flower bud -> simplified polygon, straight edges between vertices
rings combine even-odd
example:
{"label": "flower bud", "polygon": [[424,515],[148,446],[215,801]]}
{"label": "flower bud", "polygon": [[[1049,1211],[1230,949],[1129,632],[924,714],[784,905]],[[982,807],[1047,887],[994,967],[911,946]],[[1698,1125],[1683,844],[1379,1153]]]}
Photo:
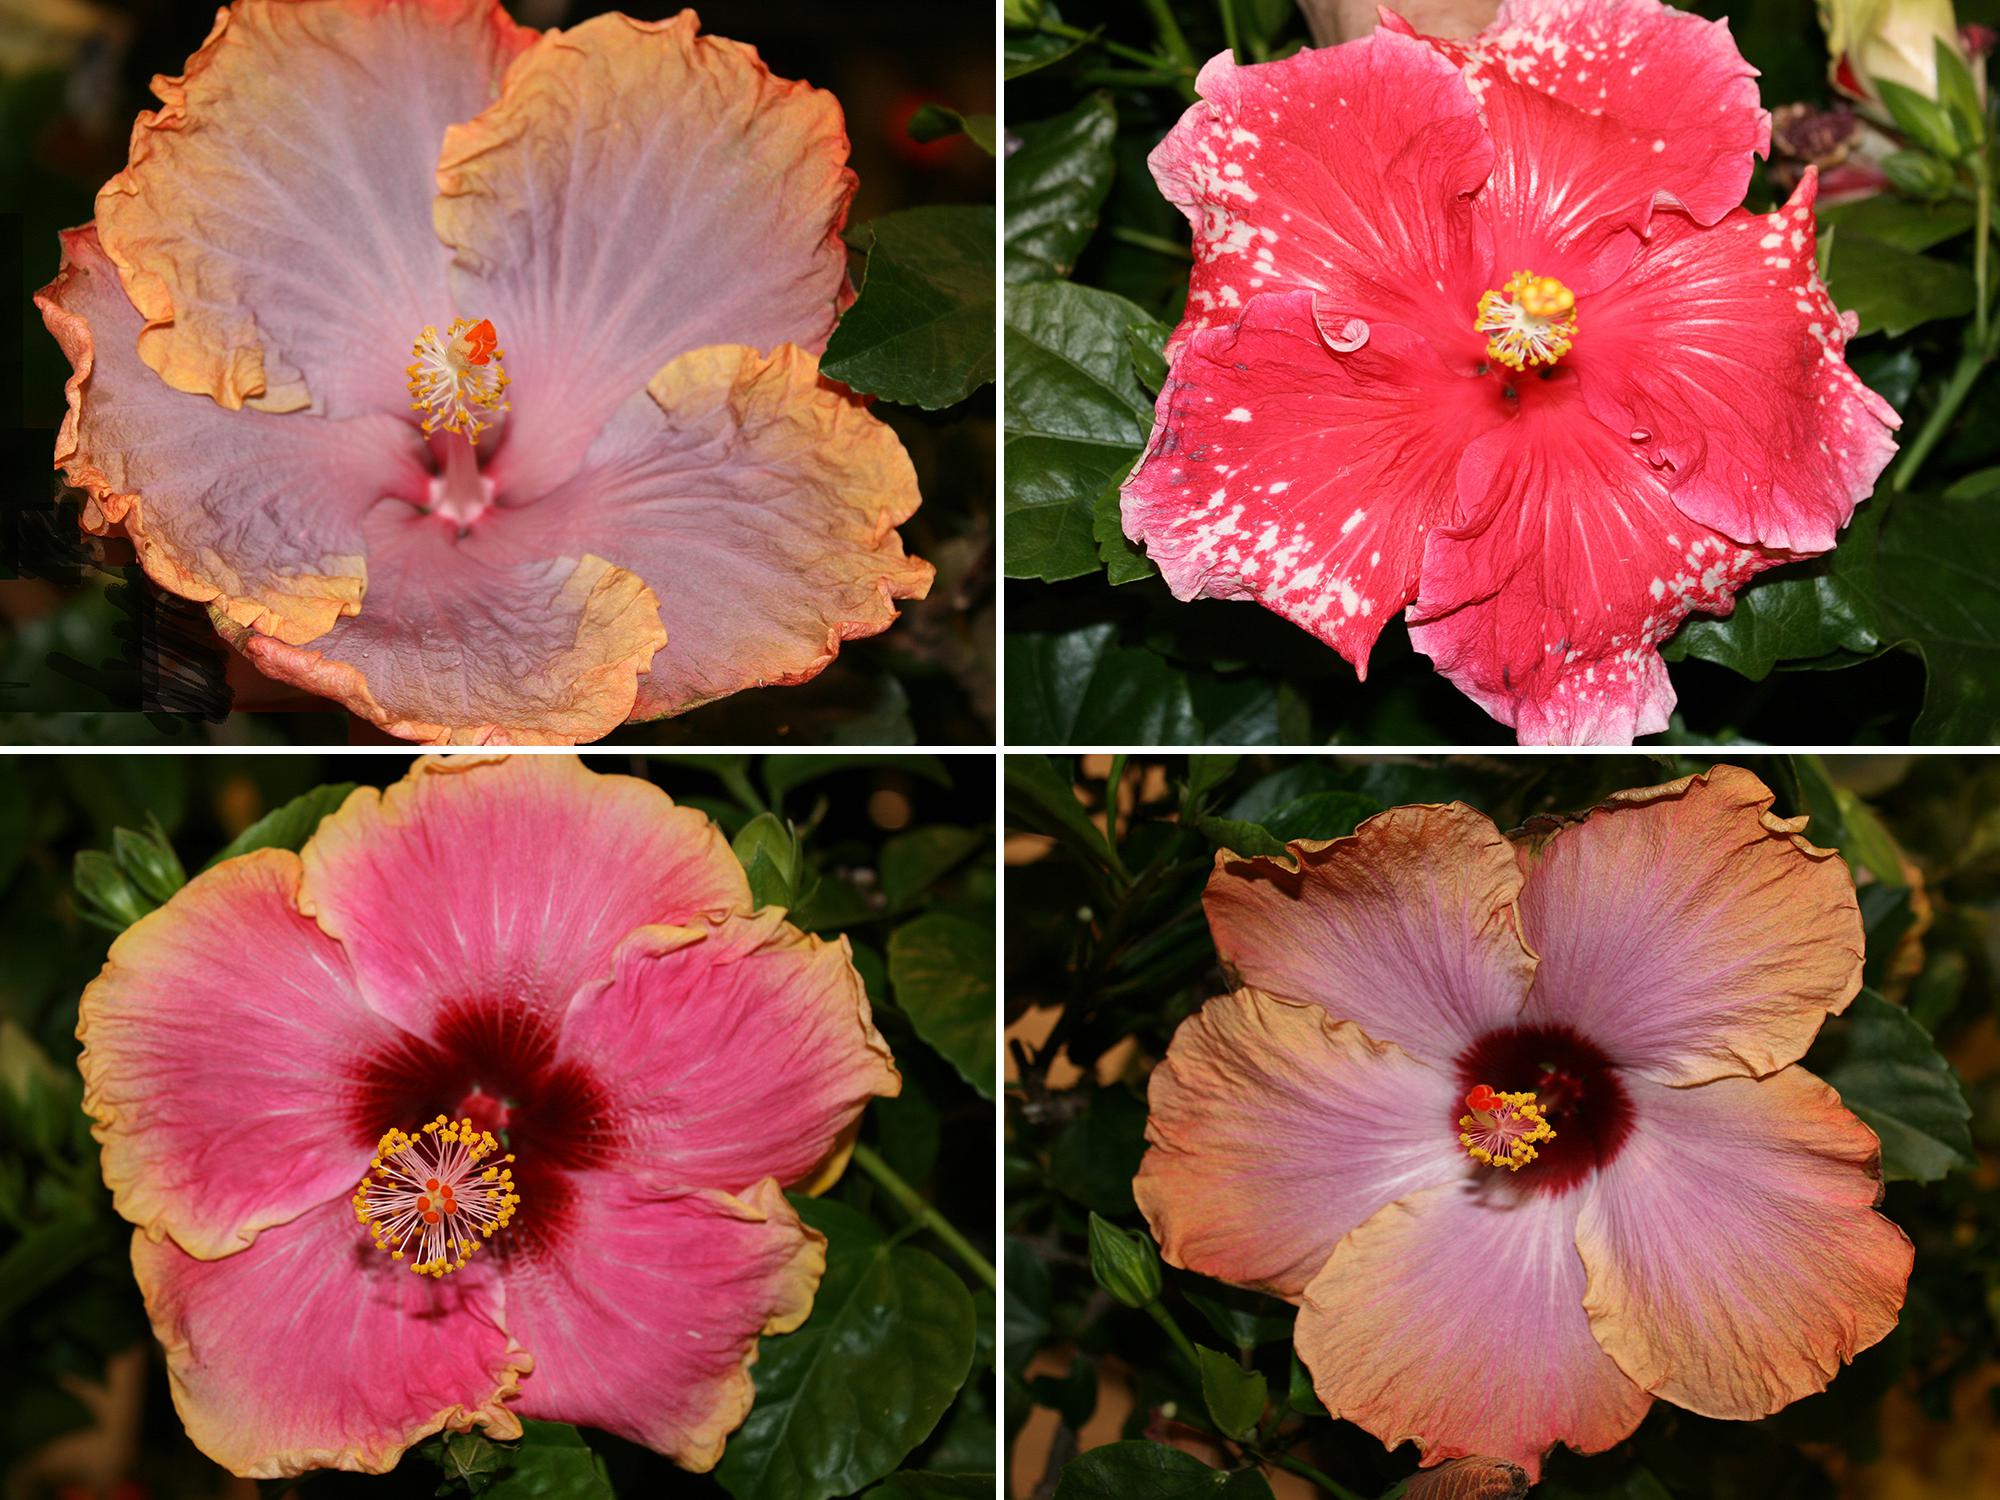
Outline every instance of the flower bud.
{"label": "flower bud", "polygon": [[1088,1223],[1092,1271],[1098,1283],[1125,1307],[1141,1308],[1157,1300],[1162,1288],[1162,1274],[1158,1254],[1148,1234],[1120,1228],[1092,1212]]}
{"label": "flower bud", "polygon": [[1940,40],[1962,57],[1960,36],[1951,0],[1818,0],[1819,15],[1829,43],[1831,81],[1838,90],[1862,102],[1864,111],[1883,119],[1879,82],[1886,81],[1904,86],[1931,100],[1939,97],[1935,47]]}

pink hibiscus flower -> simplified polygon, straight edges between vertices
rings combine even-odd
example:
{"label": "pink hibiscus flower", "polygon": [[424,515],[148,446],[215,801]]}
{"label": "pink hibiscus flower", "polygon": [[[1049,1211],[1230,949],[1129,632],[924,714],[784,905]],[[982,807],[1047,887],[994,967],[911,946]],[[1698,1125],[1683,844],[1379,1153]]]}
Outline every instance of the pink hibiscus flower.
{"label": "pink hibiscus flower", "polygon": [[1725,27],[1647,0],[1509,0],[1492,26],[1467,43],[1418,36],[1391,14],[1369,38],[1251,68],[1219,55],[1200,74],[1202,96],[1150,157],[1160,187],[1192,220],[1196,263],[1148,451],[1123,489],[1123,519],[1178,597],[1251,598],[1318,635],[1362,671],[1389,615],[1407,606],[1413,641],[1456,685],[1526,742],[1621,742],[1666,728],[1675,698],[1656,648],[1691,610],[1727,614],[1736,588],[1766,566],[1827,550],[1892,454],[1896,416],[1842,361],[1855,319],[1836,311],[1815,271],[1812,173],[1777,213],[1738,210],[1754,154],[1768,150],[1769,120]]}
{"label": "pink hibiscus flower", "polygon": [[826,944],[751,906],[744,876],[715,826],[640,780],[595,775],[568,757],[426,759],[389,791],[357,790],[297,853],[267,848],[217,865],[121,936],[80,1004],[86,1101],[117,1210],[136,1224],[132,1261],[190,1439],[235,1473],[275,1477],[322,1465],[379,1472],[421,1437],[447,1427],[518,1437],[521,1416],[591,1424],[648,1445],[692,1469],[711,1468],[752,1404],[757,1339],[805,1320],[824,1268],[824,1239],[802,1223],[781,1192],[839,1162],[867,1100],[901,1087],[843,938]]}
{"label": "pink hibiscus flower", "polygon": [[88,495],[87,528],[124,528],[154,581],[207,607],[218,630],[268,675],[335,699],[394,734],[431,742],[583,741],[755,685],[802,682],[827,666],[845,639],[881,632],[933,576],[894,533],[919,504],[912,466],[893,433],[816,366],[850,290],[840,232],[854,186],[840,109],[828,94],[774,78],[749,47],[699,35],[693,12],[651,24],[612,14],[537,36],[489,0],[238,0],[134,129],[129,165],[98,194],[96,222],[64,234],[62,271],[35,299],[74,367],[55,461]]}
{"label": "pink hibiscus flower", "polygon": [[1204,900],[1219,956],[1243,987],[1184,1022],[1150,1081],[1149,1143],[1134,1190],[1168,1262],[1298,1303],[1295,1344],[1326,1407],[1392,1445],[1415,1440],[1427,1466],[1471,1454],[1518,1464],[1534,1476],[1553,1442],[1599,1452],[1632,1433],[1656,1396],[1710,1417],[1755,1419],[1813,1392],[1895,1325],[1914,1256],[1909,1240],[1880,1214],[1879,1142],[1827,1085],[1797,1066],[1826,1015],[1842,1011],[1860,987],[1864,931],[1844,863],[1768,812],[1773,795],[1746,771],[1723,767],[1664,786],[1623,793],[1581,818],[1539,819],[1510,839],[1463,804],[1394,808],[1340,841],[1292,843],[1290,860],[1220,856]]}

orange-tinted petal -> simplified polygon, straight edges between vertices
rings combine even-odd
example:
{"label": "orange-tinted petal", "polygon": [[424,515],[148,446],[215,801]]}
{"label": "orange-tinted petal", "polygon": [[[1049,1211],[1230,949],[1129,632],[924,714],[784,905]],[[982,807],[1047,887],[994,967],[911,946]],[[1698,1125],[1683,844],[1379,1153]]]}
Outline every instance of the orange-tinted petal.
{"label": "orange-tinted petal", "polygon": [[1527,873],[1520,916],[1528,944],[1542,957],[1522,1020],[1573,1026],[1621,1067],[1665,1083],[1693,1084],[1728,1074],[1762,1075],[1799,1059],[1828,1015],[1843,1011],[1862,981],[1863,933],[1851,877],[1842,859],[1800,837],[1806,821],[1771,816],[1772,792],[1746,770],[1721,765],[1705,775],[1620,794],[1576,821],[1532,824],[1520,844]]}
{"label": "orange-tinted petal", "polygon": [[1843,1364],[1893,1329],[1904,1298],[1914,1250],[1900,1229],[1873,1210],[1880,1195],[1879,1142],[1824,1082],[1795,1066],[1760,1080],[1727,1077],[1690,1089],[1629,1080],[1637,1126],[1618,1157],[1588,1188],[1576,1238],[1590,1282],[1584,1301],[1596,1338],[1633,1380],[1664,1399],[1711,1417],[1753,1420],[1824,1388]]}

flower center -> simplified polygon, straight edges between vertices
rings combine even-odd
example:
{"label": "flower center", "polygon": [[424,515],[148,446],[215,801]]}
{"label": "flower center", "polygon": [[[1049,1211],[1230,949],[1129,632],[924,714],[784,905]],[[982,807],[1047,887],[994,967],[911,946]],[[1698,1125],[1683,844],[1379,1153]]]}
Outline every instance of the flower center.
{"label": "flower center", "polygon": [[1524,270],[1514,274],[1502,289],[1485,291],[1478,302],[1475,330],[1489,335],[1487,351],[1489,357],[1518,371],[1537,364],[1552,364],[1570,350],[1577,325],[1575,296],[1561,281]]}
{"label": "flower center", "polygon": [[498,337],[491,321],[459,318],[443,336],[434,326],[426,326],[413,345],[414,362],[406,368],[413,410],[425,412],[421,428],[427,437],[440,428],[464,435],[468,442],[476,445],[479,433],[492,425],[479,413],[509,409],[503,394],[510,380],[502,365],[504,351],[497,347]]}
{"label": "flower center", "polygon": [[359,1221],[367,1226],[376,1245],[400,1261],[412,1251],[411,1271],[439,1278],[464,1266],[483,1240],[509,1223],[520,1200],[514,1189],[511,1154],[501,1157],[501,1164],[480,1166],[500,1148],[492,1133],[476,1130],[470,1118],[454,1121],[441,1114],[414,1135],[393,1128],[381,1137],[374,1157],[352,1200]]}
{"label": "flower center", "polygon": [[1483,1164],[1516,1172],[1537,1157],[1536,1143],[1552,1139],[1556,1136],[1531,1092],[1500,1092],[1481,1082],[1467,1094],[1465,1101],[1469,1113],[1459,1118],[1460,1141],[1472,1158]]}

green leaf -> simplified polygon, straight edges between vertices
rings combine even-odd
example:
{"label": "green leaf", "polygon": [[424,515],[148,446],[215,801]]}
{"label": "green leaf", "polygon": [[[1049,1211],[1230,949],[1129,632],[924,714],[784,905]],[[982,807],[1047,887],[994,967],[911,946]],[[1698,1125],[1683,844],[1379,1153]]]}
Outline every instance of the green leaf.
{"label": "green leaf", "polygon": [[73,886],[79,901],[79,913],[110,932],[121,932],[154,909],[155,904],[142,895],[121,870],[111,854],[98,850],[84,850],[77,853],[73,862]]}
{"label": "green leaf", "polygon": [[1053,744],[1136,743],[1177,744],[1272,744],[1280,740],[1277,689],[1267,678],[1179,667],[1152,650],[1118,644],[1115,624],[1106,621],[1062,633],[1010,636],[1005,713],[1010,742]]}
{"label": "green leaf", "polygon": [[995,1098],[995,997],[993,928],[948,912],[932,911],[902,925],[889,936],[888,967],[894,997],[922,1039],[949,1062],[984,1099]]}
{"label": "green leaf", "polygon": [[1829,257],[1827,279],[1833,298],[1842,309],[1858,314],[1860,335],[1881,331],[1896,337],[1924,323],[1941,318],[1961,318],[1971,311],[1976,289],[1971,272],[1962,266],[1926,256],[1843,229]]}
{"label": "green leaf", "polygon": [[1817,219],[1820,226],[1838,226],[1843,234],[1850,232],[1898,248],[1918,252],[1972,229],[1976,212],[1971,204],[1953,201],[1937,204],[1920,203],[1882,193],[1862,200],[1818,208]]}
{"label": "green leaf", "polygon": [[994,215],[991,207],[931,206],[892,213],[857,227],[851,239],[868,257],[863,291],[835,330],[820,361],[820,372],[857,390],[902,404],[933,410],[955,404],[994,378]]}
{"label": "green leaf", "polygon": [[1058,1190],[1079,1203],[1113,1218],[1136,1212],[1132,1183],[1145,1149],[1146,1106],[1140,1096],[1120,1082],[1092,1090],[1085,1108],[1059,1134],[1050,1151],[1049,1180]]}
{"label": "green leaf", "polygon": [[282,848],[297,851],[314,832],[323,818],[336,811],[356,788],[353,782],[321,786],[291,800],[253,823],[210,859],[204,868],[211,868],[225,860],[262,848]]}
{"label": "green leaf", "polygon": [[795,902],[803,855],[795,828],[769,811],[754,818],[741,829],[732,843],[732,849],[748,878],[753,904],[758,907],[772,906],[790,908]]}
{"label": "green leaf", "polygon": [[1108,94],[1090,95],[1073,109],[1052,119],[1015,125],[1011,128],[1018,143],[1007,157],[1003,200],[1005,211],[1004,279],[1010,284],[1067,277],[1097,227],[1099,212],[1110,190],[1114,166],[1112,147],[1117,131],[1117,116]]}
{"label": "green leaf", "polygon": [[1314,1390],[1310,1373],[1294,1351],[1290,1360],[1289,1386],[1287,1403],[1291,1410],[1302,1415],[1315,1416],[1327,1416],[1326,1409]]}
{"label": "green leaf", "polygon": [[774,754],[764,758],[763,779],[773,803],[781,802],[790,791],[832,775],[866,769],[891,769],[907,773],[946,788],[952,787],[952,779],[941,761],[933,755],[863,754],[857,755],[796,754]]}
{"label": "green leaf", "polygon": [[523,1420],[523,1439],[514,1447],[496,1481],[483,1492],[492,1500],[613,1500],[614,1493],[603,1459],[594,1452],[574,1426],[563,1423]]}
{"label": "green leaf", "polygon": [[166,835],[154,819],[148,832],[140,833],[120,826],[113,832],[113,855],[120,869],[147,898],[164,905],[186,882],[185,870]]}
{"label": "green leaf", "polygon": [[1087,43],[1084,39],[1071,39],[1040,32],[1008,30],[1003,41],[1004,79],[1010,81],[1050,66],[1070,56]]}
{"label": "green leaf", "polygon": [[1884,520],[1878,553],[1885,642],[1910,646],[1926,663],[1928,685],[1912,737],[1919,743],[1990,744],[2000,739],[2000,514],[1989,502],[1951,500],[1912,492],[1900,495]]}
{"label": "green leaf", "polygon": [[31,1302],[78,1265],[129,1236],[114,1232],[109,1214],[98,1214],[87,1200],[66,1203],[57,1217],[27,1226],[0,1255],[0,1323],[6,1323],[18,1309]]}
{"label": "green leaf", "polygon": [[1964,476],[1954,482],[1944,490],[1943,495],[1946,500],[1983,499],[2000,493],[2000,467],[1989,467]]}
{"label": "green leaf", "polygon": [[1097,546],[1099,559],[1111,584],[1115,586],[1157,575],[1157,568],[1141,549],[1127,537],[1123,530],[1120,500],[1121,475],[1101,493],[1092,508],[1092,534]]}
{"label": "green leaf", "polygon": [[1188,1275],[1176,1282],[1182,1294],[1231,1348],[1247,1350],[1271,1343],[1292,1341],[1297,1313],[1289,1303],[1253,1291],[1237,1288],[1203,1277]]}
{"label": "green leaf", "polygon": [[927,104],[916,110],[907,127],[908,133],[914,140],[925,143],[962,133],[990,157],[996,155],[996,120],[991,114],[965,115],[941,105]]}
{"label": "green leaf", "polygon": [[800,1197],[793,1200],[802,1218],[827,1238],[827,1267],[809,1318],[795,1333],[763,1339],[755,1368],[756,1401],[743,1425],[731,1438],[714,1477],[738,1500],[822,1500],[856,1491],[894,1470],[938,1422],[970,1371],[976,1335],[974,1303],[963,1282],[931,1254],[908,1246],[891,1246],[870,1219],[838,1202]]}
{"label": "green leaf", "polygon": [[1958,48],[1943,37],[1934,37],[1935,69],[1939,103],[1950,119],[1955,138],[1962,151],[1970,154],[1984,144],[1988,135],[1988,121],[1980,96],[1980,86]]}
{"label": "green leaf", "polygon": [[1955,1169],[1971,1170],[1977,1163],[1969,1128],[1970,1110],[1951,1067],[1922,1027],[1910,1016],[1872,991],[1864,988],[1844,1015],[1828,1022],[1807,1060],[1807,1067],[1836,1089],[1844,1103],[1882,1138],[1882,1173],[1886,1180],[1936,1181]]}
{"label": "green leaf", "polygon": [[882,887],[893,909],[904,908],[933,883],[988,842],[983,830],[936,824],[894,836],[884,843],[877,861]]}
{"label": "green leaf", "polygon": [[924,1471],[901,1471],[890,1475],[864,1493],[873,1500],[990,1500],[998,1492],[994,1474],[947,1474]]}
{"label": "green leaf", "polygon": [[1214,1469],[1178,1449],[1152,1442],[1124,1441],[1094,1448],[1068,1463],[1059,1476],[1053,1500],[1271,1500],[1271,1487],[1255,1466],[1229,1471]]}
{"label": "green leaf", "polygon": [[1951,112],[1945,105],[1893,80],[1878,78],[1870,81],[1901,132],[1917,145],[1946,160],[1954,160],[1963,154],[1964,147],[1953,124]]}
{"label": "green leaf", "polygon": [[1031,1243],[1011,1234],[1004,1241],[1003,1305],[1002,1309],[1003,1369],[1010,1374],[1020,1374],[1048,1337],[1050,1326],[1051,1278],[1047,1262]]}
{"label": "green leaf", "polygon": [[1240,1439],[1254,1428],[1263,1415],[1268,1396],[1266,1379],[1260,1372],[1243,1367],[1230,1357],[1204,1346],[1197,1346],[1202,1393],[1210,1416],[1217,1428],[1227,1436]]}

